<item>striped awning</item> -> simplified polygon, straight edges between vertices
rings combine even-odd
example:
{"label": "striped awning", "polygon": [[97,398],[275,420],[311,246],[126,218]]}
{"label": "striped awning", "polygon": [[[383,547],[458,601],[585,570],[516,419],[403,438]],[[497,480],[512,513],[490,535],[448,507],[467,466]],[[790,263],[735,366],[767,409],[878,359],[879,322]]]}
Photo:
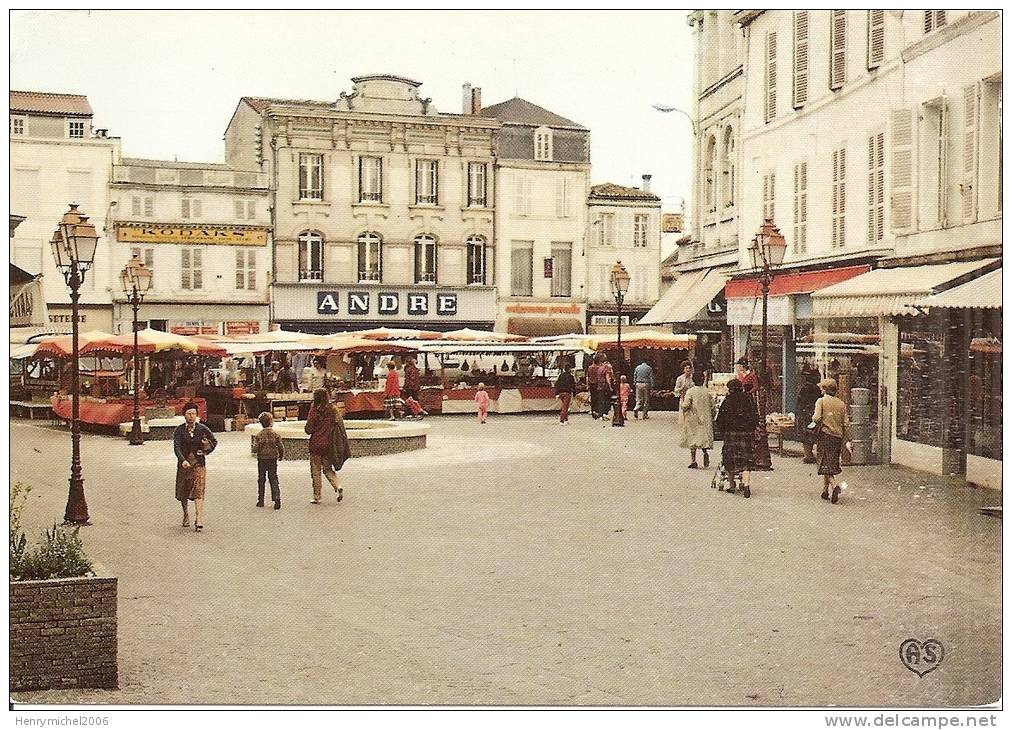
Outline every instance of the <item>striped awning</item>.
{"label": "striped awning", "polygon": [[981,260],[919,266],[876,269],[812,293],[814,318],[892,315],[914,315],[919,313],[914,303],[945,289],[947,284],[993,269],[998,259]]}
{"label": "striped awning", "polygon": [[915,304],[922,307],[1002,309],[1002,272],[1000,268],[969,282],[940,293],[918,300]]}
{"label": "striped awning", "polygon": [[724,288],[728,278],[727,273],[733,267],[723,267],[683,273],[672,285],[646,315],[636,323],[640,325],[656,325],[681,323],[694,319]]}

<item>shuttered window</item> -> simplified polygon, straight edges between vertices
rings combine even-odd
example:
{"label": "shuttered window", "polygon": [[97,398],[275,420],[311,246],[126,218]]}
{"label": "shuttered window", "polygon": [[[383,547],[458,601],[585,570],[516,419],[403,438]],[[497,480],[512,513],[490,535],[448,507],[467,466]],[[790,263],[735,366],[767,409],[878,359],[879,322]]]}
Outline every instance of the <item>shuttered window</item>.
{"label": "shuttered window", "polygon": [[763,214],[764,220],[773,220],[775,217],[775,173],[771,172],[763,176]]}
{"label": "shuttered window", "polygon": [[766,56],[765,79],[765,121],[768,123],[776,117],[776,86],[777,82],[776,71],[776,32],[769,32],[766,37]]}
{"label": "shuttered window", "polygon": [[885,10],[868,10],[868,55],[867,66],[869,70],[876,68],[881,64],[884,58],[885,50]]}
{"label": "shuttered window", "polygon": [[533,296],[533,241],[513,241],[511,249],[511,296]]}
{"label": "shuttered window", "polygon": [[797,254],[805,253],[807,249],[807,161],[794,165],[793,238],[793,252]]}
{"label": "shuttered window", "polygon": [[884,133],[880,132],[869,136],[868,141],[868,242],[873,244],[883,240],[884,234]]}
{"label": "shuttered window", "polygon": [[571,297],[572,244],[568,242],[552,242],[551,249],[552,261],[553,259],[551,286],[551,297]]}
{"label": "shuttered window", "polygon": [[974,84],[966,87],[963,94],[964,112],[964,119],[962,139],[962,170],[961,193],[961,205],[963,222],[972,222],[976,220],[977,214],[977,202],[976,198],[977,182],[977,161],[978,119],[979,115],[978,106],[978,86]]}
{"label": "shuttered window", "polygon": [[563,218],[568,217],[570,213],[569,198],[569,182],[567,178],[561,177],[556,179],[555,190],[555,203],[556,217]]}
{"label": "shuttered window", "polygon": [[947,16],[945,10],[925,10],[923,13],[923,25],[925,34],[929,33],[942,27],[947,24]]}
{"label": "shuttered window", "polygon": [[256,251],[252,249],[237,248],[235,252],[235,289],[256,290]]}
{"label": "shuttered window", "polygon": [[514,213],[518,215],[527,216],[531,215],[531,182],[530,178],[524,175],[517,173],[515,178],[516,184],[516,188],[514,200]]}
{"label": "shuttered window", "polygon": [[794,46],[793,69],[793,108],[801,108],[808,99],[809,60],[809,11],[795,11],[794,16]]}
{"label": "shuttered window", "polygon": [[830,44],[830,89],[835,90],[840,89],[846,82],[846,65],[847,59],[846,48],[847,30],[846,23],[847,15],[847,10],[831,10]]}
{"label": "shuttered window", "polygon": [[846,224],[845,220],[846,206],[846,148],[840,148],[832,152],[832,231],[831,244],[833,248],[841,248],[845,246],[846,236]]}
{"label": "shuttered window", "polygon": [[202,250],[198,248],[181,248],[181,288],[185,290],[197,290],[202,289]]}
{"label": "shuttered window", "polygon": [[901,232],[908,230],[913,226],[913,173],[914,169],[913,146],[913,124],[910,109],[896,109],[891,112],[891,184],[890,201],[892,230]]}

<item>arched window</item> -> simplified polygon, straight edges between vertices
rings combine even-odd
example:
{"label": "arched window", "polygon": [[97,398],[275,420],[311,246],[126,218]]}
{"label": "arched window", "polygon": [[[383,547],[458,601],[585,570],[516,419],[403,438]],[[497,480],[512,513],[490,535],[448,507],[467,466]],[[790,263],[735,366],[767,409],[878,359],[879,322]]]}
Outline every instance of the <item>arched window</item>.
{"label": "arched window", "polygon": [[364,232],[357,238],[358,250],[359,282],[382,281],[382,239],[378,234],[371,232]]}
{"label": "arched window", "polygon": [[485,239],[480,236],[471,236],[466,239],[467,259],[467,283],[484,285],[489,283],[489,274],[491,270],[491,252]]}
{"label": "arched window", "polygon": [[704,174],[703,178],[704,188],[704,203],[706,212],[711,213],[716,211],[715,171],[716,161],[716,141],[715,136],[709,136],[705,147],[704,164]]}
{"label": "arched window", "polygon": [[324,239],[321,233],[317,231],[307,230],[298,235],[298,253],[299,281],[321,281],[323,277],[324,253]]}
{"label": "arched window", "polygon": [[721,187],[723,204],[723,208],[729,208],[735,205],[735,166],[734,155],[735,151],[734,130],[730,126],[725,129],[723,140],[721,162]]}
{"label": "arched window", "polygon": [[553,137],[551,128],[542,126],[536,129],[534,134],[535,150],[535,160],[550,161],[553,159]]}
{"label": "arched window", "polygon": [[415,258],[415,283],[437,283],[437,240],[432,236],[425,233],[414,238]]}

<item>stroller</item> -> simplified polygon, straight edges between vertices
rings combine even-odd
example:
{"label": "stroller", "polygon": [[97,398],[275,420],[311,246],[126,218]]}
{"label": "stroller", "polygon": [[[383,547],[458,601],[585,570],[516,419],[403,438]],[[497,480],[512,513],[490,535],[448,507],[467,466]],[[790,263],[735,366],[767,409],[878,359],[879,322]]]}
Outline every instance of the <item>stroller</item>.
{"label": "stroller", "polygon": [[729,494],[734,494],[739,491],[746,497],[751,497],[749,488],[742,484],[738,484],[738,477],[729,473],[724,466],[722,462],[718,458],[716,468],[711,483],[711,488],[726,492]]}
{"label": "stroller", "polygon": [[419,401],[414,398],[409,396],[404,401],[408,408],[410,413],[404,416],[404,419],[409,420],[421,420],[429,414],[425,411]]}

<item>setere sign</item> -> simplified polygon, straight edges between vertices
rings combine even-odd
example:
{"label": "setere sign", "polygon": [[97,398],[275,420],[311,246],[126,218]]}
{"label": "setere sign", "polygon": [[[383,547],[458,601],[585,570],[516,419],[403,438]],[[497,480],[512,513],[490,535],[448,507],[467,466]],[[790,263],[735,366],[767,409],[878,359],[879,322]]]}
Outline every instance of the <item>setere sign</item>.
{"label": "setere sign", "polygon": [[[426,316],[433,313],[440,316],[454,316],[458,313],[457,294],[451,293],[410,292],[403,295],[397,292],[347,292],[344,298],[344,313],[350,316],[369,316],[373,296],[376,302],[376,315],[399,315],[403,306],[406,314],[410,316]],[[340,292],[332,291],[317,291],[317,312],[322,315],[336,315],[342,312],[341,304],[342,298]]]}

